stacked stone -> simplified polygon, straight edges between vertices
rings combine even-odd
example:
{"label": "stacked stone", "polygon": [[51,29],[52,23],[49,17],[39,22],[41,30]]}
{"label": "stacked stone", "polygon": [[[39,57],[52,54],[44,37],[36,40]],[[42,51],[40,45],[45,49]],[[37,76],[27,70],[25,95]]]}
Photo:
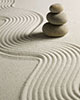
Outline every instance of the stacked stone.
{"label": "stacked stone", "polygon": [[44,24],[42,29],[45,35],[53,37],[60,37],[65,35],[68,31],[68,30],[65,24],[67,21],[66,15],[63,11],[63,6],[62,8],[61,4],[55,4],[51,5],[49,9],[51,11],[47,14],[47,18],[48,22]]}

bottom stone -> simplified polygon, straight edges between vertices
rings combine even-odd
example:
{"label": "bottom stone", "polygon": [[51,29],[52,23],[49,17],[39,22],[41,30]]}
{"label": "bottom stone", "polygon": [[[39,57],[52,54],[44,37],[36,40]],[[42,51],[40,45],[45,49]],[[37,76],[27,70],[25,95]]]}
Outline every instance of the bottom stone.
{"label": "bottom stone", "polygon": [[59,26],[48,23],[46,23],[44,24],[42,29],[45,35],[53,37],[60,37],[65,35],[68,31],[67,27],[65,26],[67,25],[57,25]]}

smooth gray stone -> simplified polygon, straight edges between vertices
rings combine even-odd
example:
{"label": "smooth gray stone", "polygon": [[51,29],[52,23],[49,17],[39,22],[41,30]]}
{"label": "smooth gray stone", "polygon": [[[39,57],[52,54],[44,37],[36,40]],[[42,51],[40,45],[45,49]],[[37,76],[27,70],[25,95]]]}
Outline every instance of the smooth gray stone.
{"label": "smooth gray stone", "polygon": [[55,25],[48,23],[46,23],[44,24],[42,29],[44,34],[51,37],[60,37],[65,35],[68,31],[67,27],[66,26],[66,25],[55,26]]}
{"label": "smooth gray stone", "polygon": [[49,7],[49,10],[53,13],[58,13],[62,12],[64,8],[63,7],[61,4],[57,3],[52,5]]}
{"label": "smooth gray stone", "polygon": [[49,13],[48,13],[46,17],[48,21],[52,24],[57,25],[62,25],[66,23],[67,22],[67,18],[65,13],[64,12],[58,13],[60,14],[55,14],[51,12]]}

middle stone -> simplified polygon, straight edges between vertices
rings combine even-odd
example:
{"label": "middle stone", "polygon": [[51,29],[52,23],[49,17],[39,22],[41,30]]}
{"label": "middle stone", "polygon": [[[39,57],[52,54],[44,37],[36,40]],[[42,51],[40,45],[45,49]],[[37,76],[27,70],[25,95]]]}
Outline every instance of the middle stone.
{"label": "middle stone", "polygon": [[46,17],[47,17],[47,19],[51,24],[58,25],[62,25],[66,23],[67,22],[67,18],[65,13],[63,12],[56,14],[55,14],[51,12],[49,13],[48,13]]}

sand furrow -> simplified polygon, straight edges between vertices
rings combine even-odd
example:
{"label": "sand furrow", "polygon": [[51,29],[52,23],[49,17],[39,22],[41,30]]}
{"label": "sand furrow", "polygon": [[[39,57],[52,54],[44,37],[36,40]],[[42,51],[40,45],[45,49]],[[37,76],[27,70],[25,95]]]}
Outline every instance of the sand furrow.
{"label": "sand furrow", "polygon": [[[75,82],[73,82],[76,77],[77,73],[78,74],[80,68],[79,66],[80,60],[79,61],[80,57],[79,49],[77,47],[75,50],[75,47],[69,48],[70,47],[66,47],[71,50],[75,56],[76,57],[74,57],[77,62],[76,61],[76,66],[75,64],[73,70],[71,69],[72,70],[71,74],[67,83],[69,85],[68,90],[72,92],[69,92],[72,94],[70,94],[73,99],[78,100],[80,97],[75,95],[75,91],[73,89],[73,83]],[[70,82],[70,80],[71,80],[71,81]]]}
{"label": "sand furrow", "polygon": [[12,7],[15,2],[15,0],[0,0],[0,9],[5,9],[11,7]]}
{"label": "sand furrow", "polygon": [[[76,65],[76,61],[78,61],[74,59],[74,56],[72,52],[71,51],[70,52],[68,48],[68,50],[63,48],[64,52],[68,58],[68,61],[62,72],[62,74],[61,74],[56,86],[56,89],[58,87],[57,92],[59,96],[59,91],[58,93],[59,89],[60,91],[63,95],[64,98],[69,99],[71,99],[69,94],[67,90],[67,88],[70,86],[66,85],[66,82],[69,78],[70,74],[69,70],[70,71],[72,72],[75,65]],[[74,62],[74,63],[73,64],[73,62]],[[71,68],[71,66],[72,66],[72,67]],[[60,79],[61,78],[63,79]],[[65,81],[64,82],[64,80],[65,80]],[[69,79],[69,81],[70,81],[70,80]],[[58,85],[58,83],[59,83],[59,84]],[[66,97],[64,97],[64,96],[65,96]]]}
{"label": "sand furrow", "polygon": [[[74,69],[75,66],[77,67],[76,62],[78,60],[74,59],[74,56],[75,56],[76,52],[75,52],[75,55],[74,52],[72,50],[70,51],[70,48],[67,49],[66,47],[61,49],[61,50],[58,49],[58,51],[55,52],[58,52],[57,54],[58,54],[58,58],[60,53],[59,52],[63,52],[61,53],[61,56],[69,57],[65,59],[66,60],[67,59],[67,62],[65,61],[66,63],[62,65],[62,64],[60,66],[56,65],[56,68],[57,66],[60,68],[57,71],[56,75],[54,75],[54,73],[51,74],[54,76],[54,78],[53,77],[51,77],[51,75],[49,73],[51,72],[49,70],[51,70],[52,69],[52,67],[49,66],[46,66],[46,68],[44,67],[46,72],[46,69],[47,69],[48,72],[47,72],[47,74],[45,74],[44,73],[40,75],[39,79],[43,79],[42,81],[41,80],[38,80],[35,78],[34,81],[38,81],[36,82],[36,85],[34,85],[34,89],[33,89],[33,86],[32,87],[30,86],[30,89],[29,90],[30,91],[30,95],[28,94],[28,98],[27,99],[40,99],[41,100],[41,99],[50,99],[50,98],[52,99],[52,98],[56,100],[58,100],[61,99],[62,100],[63,99],[63,100],[70,99],[70,100],[73,100],[73,97],[76,100],[76,99],[80,99],[78,97],[76,97],[76,95],[74,95],[74,93],[72,93],[73,92],[73,89],[71,88],[71,91],[70,90],[67,90],[68,87],[70,86],[66,83],[66,80],[69,80],[68,84],[70,82],[73,82],[69,80],[69,77],[72,77],[72,76],[70,76],[71,73],[74,71],[72,69]],[[44,88],[45,87],[45,84],[52,84],[52,86],[51,87],[48,87],[48,85],[46,85],[46,87],[50,89],[50,93],[49,93],[49,91],[48,92],[46,88]],[[51,81],[46,81],[48,79],[48,73],[50,78],[51,77],[51,79],[53,80],[53,83],[51,83]],[[68,73],[69,70],[71,70],[71,73]],[[52,94],[50,95],[51,97],[48,96],[51,92]],[[32,91],[30,91],[30,89],[33,89],[33,92]],[[38,83],[40,86],[37,87]],[[47,67],[49,67],[50,69],[47,69]],[[41,66],[43,70],[43,66]],[[32,98],[32,94],[34,94]],[[54,96],[55,93],[56,97]],[[53,58],[55,55],[53,55]],[[74,67],[71,69],[71,67]],[[64,85],[64,84],[67,84],[67,85]],[[53,88],[54,88],[54,91],[53,91]],[[74,61],[74,63],[72,63]],[[40,88],[38,88],[38,87],[40,87]],[[45,90],[46,92],[44,92]],[[64,92],[66,92],[65,94]],[[37,95],[37,93],[39,94]],[[71,96],[71,94],[73,95]],[[52,53],[51,56],[52,56]],[[78,56],[79,56],[79,53]],[[68,67],[68,68],[65,68]],[[41,70],[38,70],[41,71]],[[49,58],[49,59],[51,59]],[[50,60],[50,61],[52,61]],[[37,67],[39,67],[37,66]],[[55,68],[53,67],[53,68]],[[75,70],[77,70],[75,69]],[[72,84],[71,85],[72,86]],[[38,90],[38,89],[40,89]],[[68,46],[69,47],[69,46]],[[53,50],[54,51],[54,50]],[[59,53],[59,54],[58,54]],[[63,59],[62,59],[63,60]],[[56,62],[57,63],[57,62]],[[62,68],[61,67],[62,67]],[[61,69],[60,69],[61,68]],[[61,69],[62,69],[62,70]],[[53,70],[54,71],[54,70]],[[61,70],[61,71],[60,70]],[[69,76],[68,76],[69,75]],[[68,78],[68,79],[67,78]],[[54,79],[54,80],[53,79]],[[32,81],[33,82],[33,81]],[[40,82],[40,83],[39,83]],[[50,83],[49,83],[50,82]],[[37,87],[37,88],[36,87]],[[72,91],[72,92],[71,92]],[[35,93],[36,92],[36,93]],[[48,97],[47,96],[48,96]]]}
{"label": "sand furrow", "polygon": [[[1,35],[0,33],[1,37],[0,35],[1,39],[1,45],[0,46],[4,47],[2,48],[8,47],[5,49],[7,49],[15,45],[15,44],[19,44],[19,42],[21,42],[25,39],[21,39],[26,37],[23,35],[26,35],[28,37],[27,35],[32,32],[36,27],[37,29],[37,25],[38,27],[39,25],[42,21],[42,17],[40,16],[38,16],[40,15],[36,13],[31,11],[26,11],[22,10],[22,11],[18,13],[20,14],[17,14],[17,10],[12,16],[11,12],[14,10],[14,11],[18,9],[14,9],[12,7],[12,11],[6,14],[6,11],[3,12],[5,13],[1,13],[5,18],[5,20],[8,20],[4,26],[4,23],[2,28],[1,26]],[[18,10],[19,12],[19,9]],[[9,19],[6,19],[7,18]]]}
{"label": "sand furrow", "polygon": [[[53,57],[52,55],[48,53],[46,56],[47,56],[47,64],[45,66],[43,71],[39,77],[34,87],[34,88],[33,93],[33,94],[38,95],[36,96],[40,99],[46,99],[44,94],[45,90],[44,89],[49,76],[50,76],[50,74],[52,70],[52,68],[54,68],[56,62],[53,64],[53,61],[55,61],[58,59],[55,59],[55,54]],[[47,96],[49,94],[48,92]],[[36,91],[34,91],[35,90],[36,88]],[[53,58],[54,58],[54,59],[53,60]],[[43,67],[43,66],[42,65],[42,67]],[[34,98],[34,95],[33,96]]]}

